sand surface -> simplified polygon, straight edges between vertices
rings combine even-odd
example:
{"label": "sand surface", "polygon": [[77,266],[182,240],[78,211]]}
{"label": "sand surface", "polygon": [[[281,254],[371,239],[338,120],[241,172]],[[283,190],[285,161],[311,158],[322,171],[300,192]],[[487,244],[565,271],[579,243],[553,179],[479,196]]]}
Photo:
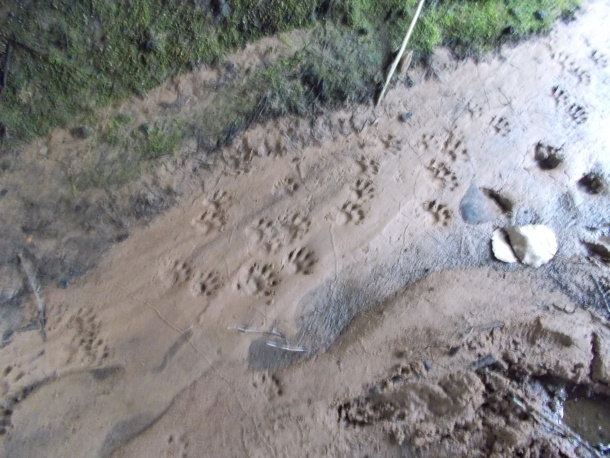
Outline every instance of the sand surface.
{"label": "sand surface", "polygon": [[[171,208],[112,248],[97,267],[64,290],[49,286],[40,291],[47,309],[46,342],[37,330],[17,333],[0,351],[1,454],[10,457],[114,456],[119,457],[282,456],[527,456],[596,456],[596,451],[561,426],[564,400],[579,388],[595,394],[602,405],[610,393],[609,266],[603,247],[610,234],[610,200],[607,190],[610,165],[610,50],[610,4],[600,0],[588,2],[574,23],[558,25],[551,35],[504,49],[480,62],[456,62],[445,49],[437,51],[427,66],[412,67],[378,107],[360,105],[321,114],[314,122],[288,117],[253,127],[213,157],[202,154],[186,162],[170,161],[154,173],[156,182],[182,190]],[[560,248],[554,260],[538,269],[494,260],[490,243],[494,229],[532,223],[549,225],[556,233]],[[610,443],[602,410],[599,431],[588,441]],[[216,164],[194,175],[182,172],[196,161]],[[185,91],[197,82],[197,73],[172,83]],[[33,296],[28,309],[37,310]]]}

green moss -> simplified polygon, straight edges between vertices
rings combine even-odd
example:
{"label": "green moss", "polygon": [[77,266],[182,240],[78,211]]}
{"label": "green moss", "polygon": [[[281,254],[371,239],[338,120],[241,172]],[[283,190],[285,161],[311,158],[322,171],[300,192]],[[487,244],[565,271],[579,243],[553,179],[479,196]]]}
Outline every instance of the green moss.
{"label": "green moss", "polygon": [[[316,24],[309,46],[294,55],[231,85],[216,95],[215,105],[190,126],[155,126],[146,134],[139,132],[130,119],[114,119],[104,128],[97,127],[99,140],[118,151],[136,148],[122,164],[133,172],[132,162],[171,153],[178,147],[182,135],[192,128],[205,133],[212,145],[229,142],[236,130],[256,120],[289,112],[305,114],[313,104],[365,100],[373,95],[388,61],[401,42],[416,7],[417,0],[282,0],[220,0],[213,2],[198,0],[110,0],[94,2],[76,2],[72,0],[39,0],[34,7],[25,8],[17,1],[11,13],[0,16],[0,51],[9,39],[12,45],[8,82],[0,97],[0,122],[8,131],[3,148],[44,135],[53,127],[66,126],[78,121],[94,124],[94,109],[133,94],[143,94],[172,75],[203,62],[215,62],[228,52],[262,36]],[[579,0],[429,0],[426,4],[410,45],[418,55],[428,53],[440,44],[448,44],[464,55],[476,54],[493,48],[503,41],[547,31],[558,18],[571,16]],[[99,173],[101,177],[124,177],[111,167],[111,173]],[[89,167],[106,169],[106,165],[95,163]]]}
{"label": "green moss", "polygon": [[156,159],[163,156],[172,154],[180,144],[183,137],[182,126],[178,122],[173,122],[168,125],[164,124],[160,125],[153,125],[143,124],[134,134],[135,143],[134,148],[144,160]]}

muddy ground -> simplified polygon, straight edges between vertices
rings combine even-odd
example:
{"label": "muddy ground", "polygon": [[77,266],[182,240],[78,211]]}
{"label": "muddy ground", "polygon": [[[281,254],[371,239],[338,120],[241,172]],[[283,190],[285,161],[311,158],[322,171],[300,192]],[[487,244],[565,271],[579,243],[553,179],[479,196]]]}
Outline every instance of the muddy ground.
{"label": "muddy ground", "polygon": [[[550,36],[507,48],[481,61],[457,62],[446,49],[437,51],[427,66],[413,66],[378,107],[362,105],[321,112],[313,119],[286,117],[252,127],[223,149],[210,154],[193,139],[178,156],[163,159],[140,179],[124,187],[74,192],[64,158],[77,155],[86,159],[95,145],[60,130],[20,151],[21,168],[1,177],[2,245],[2,347],[0,351],[1,437],[3,456],[549,456],[598,456],[610,441],[610,378],[609,171],[610,69],[607,56],[610,9],[606,1],[591,1],[572,24],[559,24]],[[109,110],[109,117],[123,112],[142,122],[178,117],[210,101],[208,90],[223,72],[204,69],[178,77],[140,101],[135,99]],[[494,229],[530,223],[546,224],[556,232],[560,249],[553,260],[538,269],[495,261],[489,244]],[[233,57],[238,72],[278,45],[266,40]],[[39,300],[29,291],[28,272],[41,287]]]}

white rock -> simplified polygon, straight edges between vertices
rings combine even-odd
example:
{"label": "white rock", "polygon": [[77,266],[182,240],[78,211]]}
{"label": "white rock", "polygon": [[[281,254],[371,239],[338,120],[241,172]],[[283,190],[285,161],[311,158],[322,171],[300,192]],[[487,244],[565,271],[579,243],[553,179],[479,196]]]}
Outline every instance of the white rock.
{"label": "white rock", "polygon": [[492,250],[494,255],[498,260],[503,262],[510,263],[519,262],[513,251],[509,243],[507,235],[503,229],[496,229],[492,236]]}
{"label": "white rock", "polygon": [[557,252],[558,246],[556,236],[553,230],[544,225],[526,225],[526,226],[506,228],[506,232],[508,235],[513,252],[522,263],[537,268],[551,260]]}

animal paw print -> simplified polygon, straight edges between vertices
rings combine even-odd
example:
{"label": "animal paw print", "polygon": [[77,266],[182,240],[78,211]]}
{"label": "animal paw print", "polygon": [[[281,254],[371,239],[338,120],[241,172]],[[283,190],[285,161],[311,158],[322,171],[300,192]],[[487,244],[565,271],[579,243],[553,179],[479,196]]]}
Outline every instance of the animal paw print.
{"label": "animal paw print", "polygon": [[175,436],[174,434],[170,434],[167,439],[167,445],[164,450],[161,451],[161,456],[169,458],[187,458],[188,454],[189,442],[184,435]]}
{"label": "animal paw print", "polygon": [[99,337],[101,326],[101,322],[94,313],[91,308],[82,308],[68,321],[67,328],[73,330],[75,334],[70,343],[70,355],[67,362],[68,364],[72,363],[76,359],[78,363],[86,365],[97,365],[110,356],[108,347],[105,343],[103,339]]}
{"label": "animal paw print", "polygon": [[235,285],[236,290],[249,296],[255,296],[262,295],[268,297],[274,295],[274,287],[280,282],[272,264],[259,264],[255,262],[251,264],[248,268],[242,269]]}
{"label": "animal paw print", "polygon": [[564,89],[559,86],[554,86],[552,89],[552,95],[558,105],[568,105],[570,101],[570,96],[568,92]]}
{"label": "animal paw print", "polygon": [[575,67],[570,70],[570,71],[578,80],[579,84],[589,85],[591,81],[591,76],[589,72],[579,67]]}
{"label": "animal paw print", "polygon": [[188,282],[192,277],[193,271],[192,267],[189,263],[185,261],[175,260],[168,265],[164,267],[161,273],[164,278],[165,276],[166,283],[171,287],[175,285],[180,285]]}
{"label": "animal paw print", "polygon": [[289,274],[297,274],[301,273],[305,275],[308,275],[312,273],[312,269],[316,262],[315,255],[313,251],[305,247],[301,247],[295,249],[290,252],[284,264],[284,267]]}
{"label": "animal paw print", "polygon": [[306,215],[299,212],[295,212],[286,216],[281,222],[281,229],[285,236],[286,240],[290,243],[302,239],[309,230],[311,223],[310,218]]}
{"label": "animal paw print", "polygon": [[534,158],[539,167],[544,170],[552,170],[558,167],[563,161],[562,157],[559,153],[559,149],[541,142],[539,142],[535,148],[535,154]]}
{"label": "animal paw print", "polygon": [[275,194],[283,194],[291,196],[299,189],[299,185],[297,181],[294,177],[289,176],[280,181],[275,184],[273,189]]}
{"label": "animal paw print", "polygon": [[568,108],[568,113],[571,119],[578,125],[584,124],[588,119],[588,111],[582,106],[577,104],[573,104]]}
{"label": "animal paw print", "polygon": [[423,134],[421,139],[419,143],[420,150],[422,150],[425,152],[437,152],[440,148],[441,143],[439,139],[436,134]]}
{"label": "animal paw print", "polygon": [[458,185],[458,181],[457,177],[450,168],[445,162],[437,162],[436,159],[432,159],[427,167],[432,173],[434,178],[442,182],[444,186],[446,186],[449,191],[452,191],[456,189]]}
{"label": "animal paw print", "polygon": [[483,114],[483,108],[479,105],[475,103],[469,103],[468,106],[468,111],[472,119],[479,119]]}
{"label": "animal paw print", "polygon": [[13,364],[5,367],[1,374],[1,380],[0,384],[2,388],[2,394],[3,396],[10,392],[15,385],[19,385],[23,383],[22,380],[26,374],[21,369],[18,364]]}
{"label": "animal paw print", "polygon": [[193,219],[192,222],[193,227],[205,235],[216,233],[221,231],[224,227],[227,221],[227,216],[225,206],[229,199],[225,193],[217,190],[211,198],[206,199],[203,203],[204,208],[203,212]]}
{"label": "animal paw print", "polygon": [[595,50],[594,50],[590,56],[592,60],[598,67],[605,68],[608,66],[608,57],[603,53],[599,51]]}
{"label": "animal paw print", "polygon": [[343,225],[353,224],[356,225],[361,223],[364,219],[366,215],[363,209],[358,203],[354,203],[348,200],[341,208],[339,214],[338,222]]}
{"label": "animal paw print", "polygon": [[370,159],[362,155],[356,162],[360,169],[360,173],[366,176],[372,177],[378,174],[380,166],[376,160]]}
{"label": "animal paw print", "polygon": [[435,224],[441,224],[446,227],[451,219],[451,213],[447,206],[439,203],[435,200],[425,203],[424,206],[425,210],[431,213],[435,220]]}
{"label": "animal paw print", "polygon": [[394,135],[390,134],[384,138],[380,138],[381,143],[384,145],[385,149],[390,150],[394,154],[400,152],[402,148],[404,140],[398,139]]}
{"label": "animal paw print", "polygon": [[510,122],[504,117],[500,116],[498,117],[494,116],[492,119],[491,124],[496,134],[500,135],[504,137],[508,136],[512,130]]}
{"label": "animal paw print", "polygon": [[274,374],[270,375],[264,372],[258,372],[253,374],[253,378],[252,385],[255,389],[264,391],[267,397],[270,401],[274,399],[279,396],[283,396],[283,390],[281,382],[279,378]]}
{"label": "animal paw print", "polygon": [[245,148],[239,148],[235,150],[228,149],[222,156],[223,160],[228,167],[233,173],[238,174],[244,174],[250,172],[250,164],[252,160],[252,150]]}
{"label": "animal paw print", "polygon": [[577,63],[564,53],[559,53],[554,56],[559,62],[563,68],[573,75],[578,79],[579,83],[587,85],[590,83],[591,79],[590,73],[588,71],[584,70],[577,65]]}
{"label": "animal paw print", "polygon": [[267,137],[264,142],[265,148],[267,152],[267,156],[280,158],[286,156],[288,153],[288,147],[282,139],[283,138],[277,138],[276,142],[271,143]]}
{"label": "animal paw print", "polygon": [[443,149],[444,153],[448,155],[454,163],[458,158],[462,157],[467,156],[468,152],[463,144],[463,140],[452,132],[451,132],[448,137],[443,144]]}
{"label": "animal paw print", "polygon": [[367,179],[358,179],[355,185],[351,188],[354,198],[359,201],[364,202],[371,200],[375,197],[375,188],[373,182]]}
{"label": "animal paw print", "polygon": [[13,411],[10,407],[6,406],[0,406],[0,436],[4,436],[13,428],[12,421],[12,415]]}
{"label": "animal paw print", "polygon": [[210,297],[214,296],[219,289],[223,286],[222,275],[217,271],[212,271],[207,273],[200,273],[193,281],[191,285],[191,291],[194,296],[203,296]]}
{"label": "animal paw print", "polygon": [[261,218],[256,224],[246,229],[246,234],[251,243],[252,244],[258,246],[260,250],[267,254],[275,253],[281,249],[283,245],[281,236],[280,235],[280,225],[266,218]]}
{"label": "animal paw print", "polygon": [[588,119],[589,114],[586,108],[573,101],[569,94],[564,90],[556,85],[553,89],[553,95],[559,105],[563,105],[566,109],[568,115],[571,120],[577,125],[584,124]]}

